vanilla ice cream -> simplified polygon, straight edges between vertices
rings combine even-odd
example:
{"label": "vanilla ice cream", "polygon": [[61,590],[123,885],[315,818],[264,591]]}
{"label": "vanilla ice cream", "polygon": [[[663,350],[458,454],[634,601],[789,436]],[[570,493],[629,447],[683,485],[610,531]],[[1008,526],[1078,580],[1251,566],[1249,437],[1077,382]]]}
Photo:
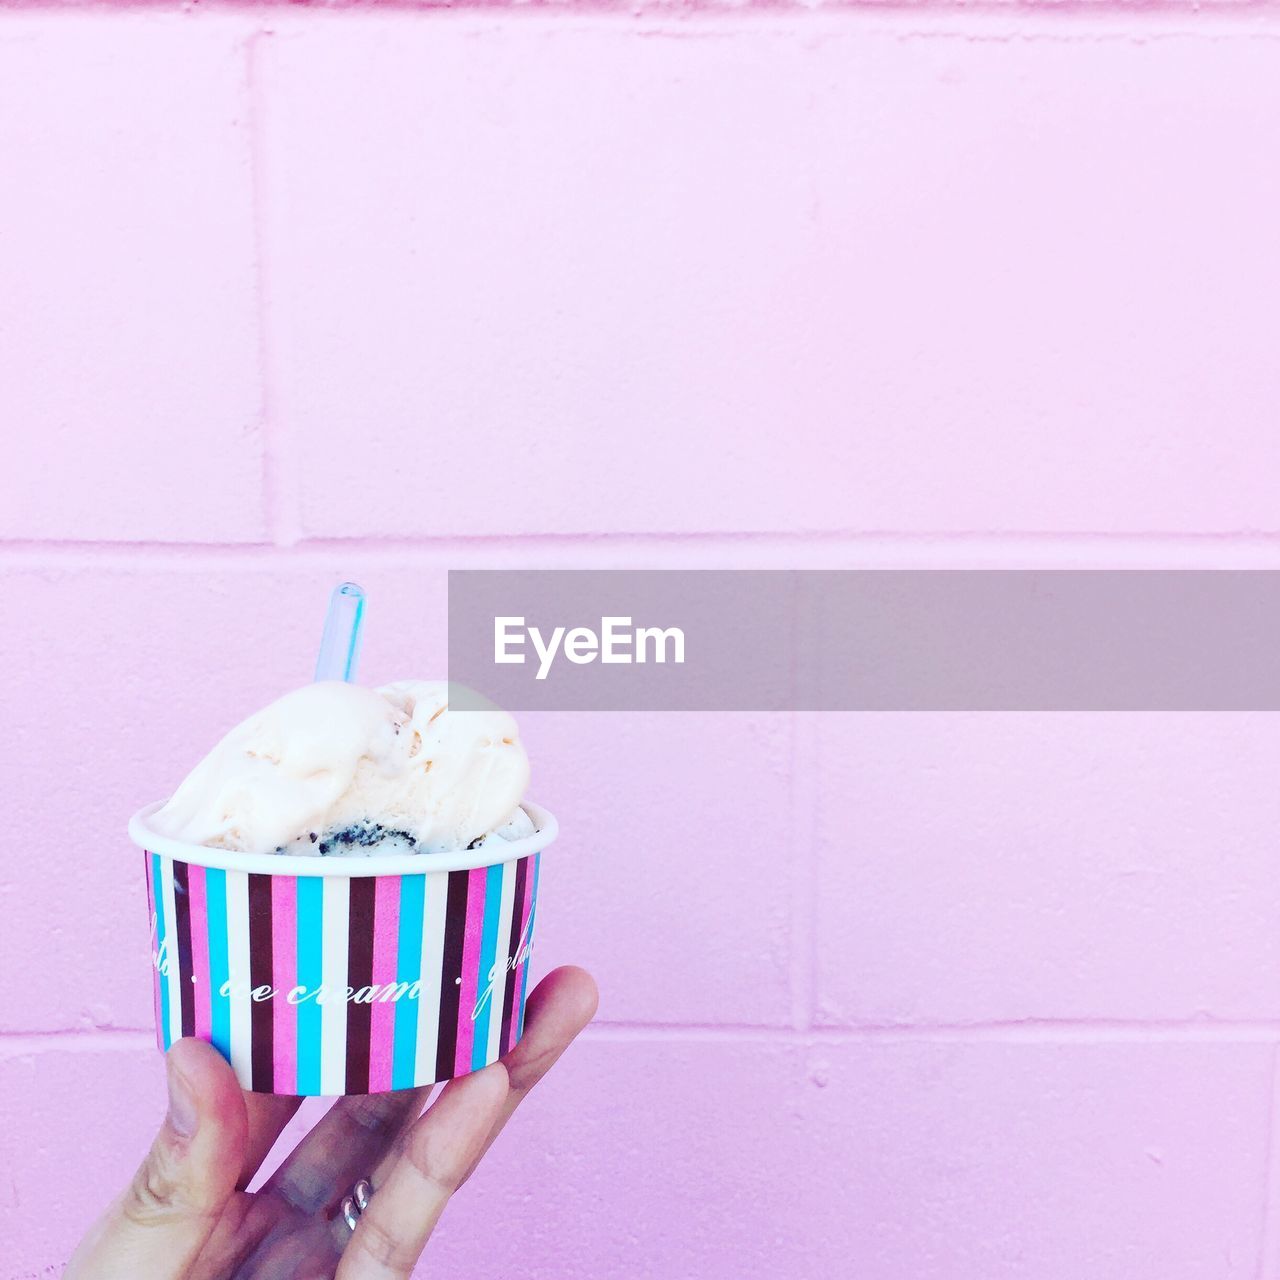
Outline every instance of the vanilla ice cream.
{"label": "vanilla ice cream", "polygon": [[533,833],[533,824],[520,805],[529,777],[528,760],[513,717],[498,709],[450,711],[446,682],[403,681],[376,689],[324,680],[290,692],[230,730],[147,822],[156,833],[183,841],[243,852],[333,855],[412,851],[428,853],[462,849],[493,839],[512,839]]}

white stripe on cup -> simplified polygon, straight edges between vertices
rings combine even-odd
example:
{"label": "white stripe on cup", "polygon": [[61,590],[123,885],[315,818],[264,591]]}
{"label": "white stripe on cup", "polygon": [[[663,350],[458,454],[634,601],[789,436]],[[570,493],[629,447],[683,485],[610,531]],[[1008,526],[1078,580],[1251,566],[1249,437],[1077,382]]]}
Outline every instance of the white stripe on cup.
{"label": "white stripe on cup", "polygon": [[510,934],[514,903],[515,875],[516,862],[510,861],[502,865],[501,900],[493,978],[492,1010],[490,1015],[488,1051],[486,1061],[493,1062],[500,1056],[502,1027],[506,989],[507,963],[510,952]]}
{"label": "white stripe on cup", "polygon": [[427,874],[425,882],[421,982],[419,999],[416,1056],[416,1083],[420,1085],[434,1082],[436,1078],[436,1062],[439,1030],[441,983],[448,884],[448,872]]}
{"label": "white stripe on cup", "polygon": [[226,877],[227,919],[227,956],[229,987],[229,1015],[231,1038],[231,1062],[240,1085],[247,1090],[252,1085],[252,1017],[249,954],[250,950],[248,876],[247,872],[227,871]]}
{"label": "white stripe on cup", "polygon": [[322,921],[322,962],[323,1002],[321,1006],[321,1094],[342,1095],[346,1088],[346,1059],[348,960],[350,881],[346,876],[328,876],[324,883]]}
{"label": "white stripe on cup", "polygon": [[166,978],[169,994],[169,1037],[171,1044],[182,1037],[182,1025],[181,976],[180,969],[174,869],[173,859],[161,857],[160,861],[166,930],[166,953],[168,972]]}

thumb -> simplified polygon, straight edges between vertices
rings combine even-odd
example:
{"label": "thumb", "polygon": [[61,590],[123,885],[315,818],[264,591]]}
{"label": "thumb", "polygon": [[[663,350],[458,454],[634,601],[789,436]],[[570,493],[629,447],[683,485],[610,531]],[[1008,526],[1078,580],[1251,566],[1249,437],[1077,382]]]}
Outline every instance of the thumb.
{"label": "thumb", "polygon": [[84,1240],[64,1272],[64,1280],[177,1280],[186,1275],[234,1192],[247,1139],[247,1114],[241,1089],[229,1065],[210,1045],[186,1038],[173,1045],[166,1058],[169,1110],[149,1153],[131,1183]]}

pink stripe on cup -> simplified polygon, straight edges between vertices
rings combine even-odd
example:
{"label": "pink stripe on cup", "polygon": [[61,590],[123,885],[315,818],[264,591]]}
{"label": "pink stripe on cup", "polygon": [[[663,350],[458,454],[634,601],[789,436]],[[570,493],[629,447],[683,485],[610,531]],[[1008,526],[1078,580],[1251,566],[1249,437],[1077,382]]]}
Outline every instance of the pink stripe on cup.
{"label": "pink stripe on cup", "polygon": [[469,871],[467,902],[467,916],[464,936],[463,957],[458,1016],[458,1025],[455,1055],[455,1073],[461,1075],[471,1071],[475,1023],[472,1016],[478,996],[480,963],[482,954],[487,872],[487,867],[478,867]]}
{"label": "pink stripe on cup", "polygon": [[212,996],[210,976],[210,960],[207,921],[207,868],[192,864],[188,868],[188,895],[190,907],[192,973],[194,1001],[194,1036],[209,1041],[212,1031]]}
{"label": "pink stripe on cup", "polygon": [[297,1087],[297,1006],[289,1003],[288,996],[297,983],[297,878],[281,875],[271,879],[272,983],[274,987],[272,1037],[273,1061],[273,1090],[277,1093],[292,1093]]}
{"label": "pink stripe on cup", "polygon": [[525,878],[522,923],[521,948],[523,957],[522,963],[527,963],[527,958],[530,942],[529,934],[533,903],[533,895],[537,869],[537,855],[531,855],[526,860],[526,874]]}
{"label": "pink stripe on cup", "polygon": [[[371,986],[376,989],[395,983],[397,978],[401,878],[397,876],[383,876],[376,879],[374,923],[374,937]],[[369,1090],[373,1093],[389,1091],[392,1086],[392,1070],[394,1055],[394,1038],[397,1002],[376,998],[371,1007],[371,1036]]]}

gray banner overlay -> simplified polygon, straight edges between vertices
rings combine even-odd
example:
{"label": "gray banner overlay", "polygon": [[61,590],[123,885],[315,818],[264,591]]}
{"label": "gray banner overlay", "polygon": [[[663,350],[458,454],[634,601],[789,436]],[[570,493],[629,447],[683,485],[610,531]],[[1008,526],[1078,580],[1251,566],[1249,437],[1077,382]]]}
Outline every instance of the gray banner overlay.
{"label": "gray banner overlay", "polygon": [[[1280,710],[1280,571],[548,571],[451,571],[449,575],[449,678],[510,710]],[[467,693],[456,691],[453,706],[467,706]]]}

